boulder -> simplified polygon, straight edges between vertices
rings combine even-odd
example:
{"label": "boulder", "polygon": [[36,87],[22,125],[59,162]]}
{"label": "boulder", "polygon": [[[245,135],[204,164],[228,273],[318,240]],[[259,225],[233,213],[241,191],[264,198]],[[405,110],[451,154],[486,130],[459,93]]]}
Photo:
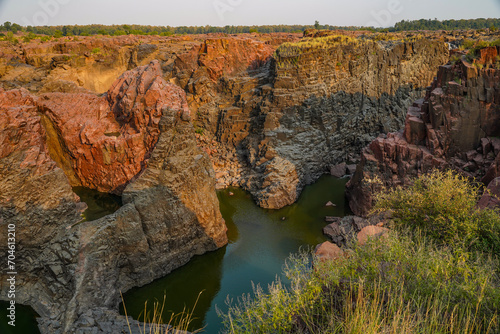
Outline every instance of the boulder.
{"label": "boulder", "polygon": [[497,177],[490,182],[487,187],[478,203],[478,208],[500,208],[500,177]]}
{"label": "boulder", "polygon": [[381,237],[385,237],[389,231],[389,229],[383,227],[370,225],[372,226],[367,226],[362,229],[361,230],[357,235],[357,240],[360,245],[364,245],[369,239],[376,239]]}
{"label": "boulder", "polygon": [[343,247],[348,245],[352,241],[353,241],[357,233],[367,226],[379,224],[384,218],[380,216],[373,216],[368,219],[363,218],[355,216],[347,216],[342,218],[338,217],[329,217],[330,224],[323,228],[323,233],[330,238],[330,240],[339,246]]}
{"label": "boulder", "polygon": [[328,241],[325,242],[316,246],[315,250],[315,254],[320,261],[325,261],[338,259],[344,255],[344,251],[336,245]]}
{"label": "boulder", "polygon": [[346,176],[346,163],[343,162],[343,163],[336,165],[332,166],[330,169],[330,173],[331,175],[339,178],[344,176],[345,174]]}

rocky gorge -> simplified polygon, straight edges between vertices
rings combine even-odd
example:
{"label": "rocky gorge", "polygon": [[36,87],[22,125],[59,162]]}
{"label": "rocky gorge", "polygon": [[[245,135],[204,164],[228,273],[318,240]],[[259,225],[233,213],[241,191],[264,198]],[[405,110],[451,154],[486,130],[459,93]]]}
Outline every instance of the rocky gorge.
{"label": "rocky gorge", "polygon": [[[458,53],[453,62],[440,66],[435,79],[427,91],[425,98],[416,100],[408,110],[404,128],[399,131],[380,136],[363,149],[360,162],[352,179],[347,186],[347,193],[352,211],[359,215],[367,215],[373,203],[373,193],[383,188],[410,184],[413,178],[435,169],[453,169],[470,178],[479,181],[487,186],[494,180],[498,177],[498,156],[500,148],[498,122],[500,115],[499,105],[498,66],[498,50],[495,46],[474,51],[476,58],[471,60],[464,53]],[[485,198],[481,203],[488,206],[489,199]]]}
{"label": "rocky gorge", "polygon": [[[33,96],[23,89],[2,91],[2,148],[1,215],[4,228],[7,223],[16,225],[17,257],[21,259],[18,270],[23,273],[18,280],[17,302],[32,306],[40,316],[39,325],[42,332],[51,333],[93,330],[96,326],[105,332],[114,333],[115,329],[88,322],[85,314],[98,308],[116,309],[122,291],[147,283],[186,263],[193,255],[216,249],[227,242],[226,227],[219,211],[216,195],[214,174],[207,155],[197,146],[184,92],[162,79],[158,61],[122,75],[105,96],[78,94]],[[123,206],[113,214],[91,222],[82,221],[80,215],[86,205],[73,193],[71,187],[79,184],[122,193]],[[67,114],[78,109],[78,114]]]}
{"label": "rocky gorge", "polygon": [[[111,318],[121,327],[124,320],[117,314],[120,292],[152,282],[188,262],[193,256],[217,249],[228,242],[215,190],[232,185],[247,189],[261,208],[279,209],[296,201],[303,187],[329,171],[339,176],[355,173],[347,188],[352,210],[360,216],[368,212],[374,187],[369,181],[378,177],[388,186],[405,183],[405,178],[436,167],[452,164],[487,183],[498,176],[498,150],[496,122],[498,116],[498,70],[490,67],[496,63],[497,48],[481,50],[475,65],[461,58],[448,66],[451,45],[470,35],[411,34],[382,36],[365,32],[339,33],[301,38],[298,34],[174,37],[167,38],[124,36],[115,38],[72,40],[0,46],[0,182],[0,229],[15,223],[19,268],[17,302],[29,305],[40,315],[39,326],[42,333],[115,332]],[[123,206],[114,213],[93,221],[81,221],[86,206],[71,188],[78,186],[122,196]],[[2,230],[0,251],[5,251],[6,235]],[[364,226],[349,222],[360,231]],[[0,299],[7,299],[3,286]],[[438,78],[432,81],[439,66]],[[405,128],[403,133],[390,133]]]}

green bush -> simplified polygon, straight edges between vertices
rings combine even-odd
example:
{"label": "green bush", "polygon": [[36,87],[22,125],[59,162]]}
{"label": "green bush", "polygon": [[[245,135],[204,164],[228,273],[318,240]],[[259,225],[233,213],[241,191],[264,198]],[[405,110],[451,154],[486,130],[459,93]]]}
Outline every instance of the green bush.
{"label": "green bush", "polygon": [[376,197],[375,211],[381,211],[392,210],[394,217],[395,228],[408,227],[422,231],[425,235],[442,244],[463,246],[469,249],[474,249],[487,252],[492,252],[500,256],[500,241],[492,233],[500,234],[500,217],[497,211],[489,209],[480,210],[476,206],[480,193],[480,187],[472,184],[465,178],[450,171],[443,173],[437,171],[416,179],[412,186],[408,188],[399,187],[393,190],[379,193]]}
{"label": "green bush", "polygon": [[253,295],[245,295],[235,303],[228,301],[229,309],[227,313],[219,312],[227,333],[350,333],[354,334],[405,333],[500,333],[500,289],[499,263],[496,255],[500,254],[500,218],[497,211],[489,209],[481,210],[476,207],[481,188],[450,171],[443,173],[437,171],[415,180],[412,186],[383,192],[376,196],[375,211],[392,211],[394,229],[383,239],[369,241],[364,245],[352,244],[342,257],[332,261],[317,261],[307,251],[291,256],[283,269],[290,285],[286,285],[277,280],[266,293],[261,287],[255,287]]}
{"label": "green bush", "polygon": [[475,42],[472,40],[464,39],[461,46],[464,49],[469,49],[473,47]]}
{"label": "green bush", "polygon": [[290,258],[285,267],[284,272],[290,281],[290,286],[286,287],[279,280],[269,286],[268,293],[258,286],[254,290],[254,296],[246,295],[234,303],[229,303],[229,312],[220,314],[227,333],[423,333],[497,333],[500,307],[500,287],[497,273],[498,263],[481,255],[473,259],[466,253],[440,247],[430,242],[423,236],[404,232],[390,234],[386,239],[370,241],[364,246],[356,245],[345,257],[332,261],[317,261],[311,266],[309,254],[303,252]]}
{"label": "green bush", "polygon": [[496,47],[500,46],[500,39],[498,39],[490,43],[491,46],[496,46]]}

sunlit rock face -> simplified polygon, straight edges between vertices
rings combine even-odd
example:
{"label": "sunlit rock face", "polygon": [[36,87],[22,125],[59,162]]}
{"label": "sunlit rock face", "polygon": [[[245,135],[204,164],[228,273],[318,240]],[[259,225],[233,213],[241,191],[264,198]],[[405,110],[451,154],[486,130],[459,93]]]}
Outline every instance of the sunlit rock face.
{"label": "sunlit rock face", "polygon": [[[0,91],[0,140],[2,147],[0,154],[0,228],[5,239],[7,224],[16,224],[19,269],[17,302],[31,305],[40,316],[40,328],[43,333],[59,333],[74,332],[88,325],[88,311],[103,307],[117,311],[121,291],[146,284],[185,264],[192,256],[216,249],[227,243],[226,228],[220,212],[216,195],[214,174],[208,155],[198,147],[184,91],[162,79],[158,61],[122,74],[105,96],[77,93],[32,95],[25,90]],[[123,206],[112,214],[91,222],[81,222],[81,213],[86,207],[72,191],[71,185],[80,185],[102,191],[122,193]],[[3,242],[0,251],[6,251],[7,242]],[[2,290],[1,299],[7,299],[6,291]]]}

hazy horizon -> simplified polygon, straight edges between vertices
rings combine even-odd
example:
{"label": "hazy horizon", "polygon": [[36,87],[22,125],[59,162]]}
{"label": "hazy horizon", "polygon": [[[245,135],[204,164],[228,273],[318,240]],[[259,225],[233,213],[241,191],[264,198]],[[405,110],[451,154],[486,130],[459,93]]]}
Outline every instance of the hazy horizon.
{"label": "hazy horizon", "polygon": [[295,0],[190,0],[182,3],[168,0],[144,0],[140,2],[133,0],[90,0],[86,1],[70,0],[0,0],[0,24],[6,21],[23,25],[39,25],[134,24],[164,26],[186,26],[267,25],[292,24],[312,25],[316,19],[322,24],[341,26],[364,26],[389,27],[402,20],[432,19],[436,18],[440,20],[455,19],[496,18],[500,17],[500,0],[483,0],[480,6],[468,0],[443,0],[438,3],[434,0],[355,0],[348,1],[314,0],[307,2]]}

